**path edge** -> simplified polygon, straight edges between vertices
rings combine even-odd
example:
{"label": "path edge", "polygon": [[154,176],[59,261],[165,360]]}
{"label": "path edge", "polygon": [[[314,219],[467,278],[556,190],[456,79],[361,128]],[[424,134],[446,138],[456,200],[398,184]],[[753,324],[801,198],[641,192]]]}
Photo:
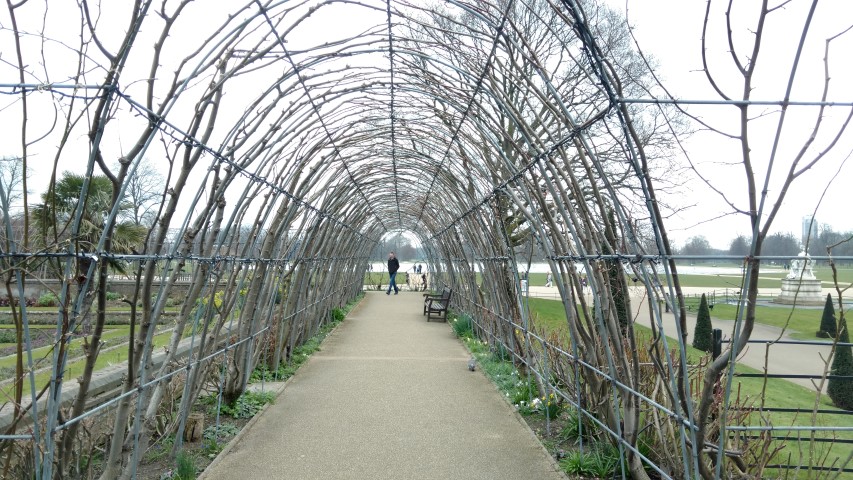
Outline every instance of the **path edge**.
{"label": "path edge", "polygon": [[[220,463],[225,456],[230,453],[266,411],[267,409],[272,407],[289,385],[291,381],[297,377],[303,369],[301,366],[298,370],[274,391],[274,402],[265,404],[241,429],[224,447],[196,478],[198,480],[206,480],[209,471]],[[324,339],[321,345],[339,330],[340,326],[346,321],[346,318],[342,321],[329,332]],[[366,295],[347,313],[347,317],[360,308]],[[311,355],[303,365],[314,360]],[[271,388],[269,391],[273,392]]]}
{"label": "path edge", "polygon": [[[569,476],[564,472],[557,461],[544,445],[536,433],[507,397],[501,391],[495,382],[485,374],[482,368],[478,368],[477,372],[486,379],[501,399],[503,404],[508,411],[510,411],[514,419],[519,422],[542,451],[548,460],[553,470],[567,480],[571,480]],[[461,338],[455,337],[458,343],[470,354],[472,354]]]}

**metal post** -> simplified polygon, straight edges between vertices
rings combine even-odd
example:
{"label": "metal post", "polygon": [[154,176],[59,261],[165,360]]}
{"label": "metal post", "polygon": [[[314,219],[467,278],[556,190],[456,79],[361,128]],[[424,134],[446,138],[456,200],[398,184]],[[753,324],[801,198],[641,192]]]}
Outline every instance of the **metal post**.
{"label": "metal post", "polygon": [[715,358],[719,357],[722,351],[722,329],[713,329],[712,336],[712,358],[717,359]]}

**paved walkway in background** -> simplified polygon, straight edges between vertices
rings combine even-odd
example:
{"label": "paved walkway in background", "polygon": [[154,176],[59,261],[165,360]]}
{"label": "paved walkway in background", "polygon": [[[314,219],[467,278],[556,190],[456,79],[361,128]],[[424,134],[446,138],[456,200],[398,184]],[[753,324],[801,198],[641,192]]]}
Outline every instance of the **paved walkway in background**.
{"label": "paved walkway in background", "polygon": [[[767,348],[767,344],[750,343],[738,359],[738,363],[745,365],[763,372],[766,364],[768,374],[821,375],[825,368],[825,360],[829,356],[831,347],[824,345],[775,344]],[[763,324],[755,323],[750,339],[770,342],[778,340],[785,341],[795,340],[780,328]],[[651,327],[650,314],[641,289],[632,289],[632,315],[640,325]],[[662,317],[664,334],[671,338],[677,338],[677,329],[674,315],[666,312]],[[712,317],[713,326],[722,330],[724,339],[732,338],[734,322]],[[530,286],[530,295],[539,298],[555,298],[556,288]],[[820,379],[790,378],[788,380],[817,392],[815,385]],[[687,328],[688,332],[687,344],[692,344],[696,315],[688,312]],[[688,287],[683,289],[685,294],[695,294],[702,293],[708,289]],[[773,294],[773,289],[767,289],[761,294]],[[826,393],[827,382],[822,386]],[[816,338],[815,341],[824,341]]]}
{"label": "paved walkway in background", "polygon": [[402,292],[396,296],[370,291],[364,300],[324,342],[321,350],[313,355],[287,385],[283,393],[204,474],[203,479],[297,478],[311,479],[565,479],[523,420],[482,373],[467,370],[469,355],[444,322],[428,322],[422,315],[422,294]]}

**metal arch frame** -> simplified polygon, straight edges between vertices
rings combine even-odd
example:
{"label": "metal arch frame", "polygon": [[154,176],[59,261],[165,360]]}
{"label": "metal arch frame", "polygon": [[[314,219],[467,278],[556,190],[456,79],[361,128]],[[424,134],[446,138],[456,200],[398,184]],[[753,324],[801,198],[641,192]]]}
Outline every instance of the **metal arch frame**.
{"label": "metal arch frame", "polygon": [[[77,258],[155,262],[162,279],[185,262],[230,278],[239,290],[254,283],[265,283],[253,291],[257,312],[281,315],[283,327],[314,331],[321,320],[315,317],[353,294],[357,282],[330,278],[321,271],[339,267],[357,275],[369,258],[370,247],[391,227],[382,220],[388,209],[375,209],[370,201],[389,198],[377,184],[389,177],[369,171],[369,155],[391,159],[397,231],[410,228],[421,241],[436,275],[467,292],[457,299],[464,308],[482,308],[474,299],[477,267],[515,287],[518,273],[506,270],[516,259],[503,227],[490,210],[495,196],[504,194],[532,224],[553,268],[579,261],[590,267],[601,260],[630,261],[639,266],[649,296],[664,292],[653,276],[658,261],[679,258],[673,255],[641,253],[627,214],[587,132],[609,120],[603,117],[613,110],[622,130],[621,138],[646,199],[650,196],[625,124],[629,121],[617,107],[635,103],[687,103],[680,100],[625,99],[615,90],[577,4],[566,0],[562,3],[576,19],[577,36],[594,71],[586,73],[600,81],[589,117],[576,121],[576,109],[561,96],[549,73],[533,65],[539,80],[520,78],[513,66],[493,63],[500,42],[512,43],[530,61],[532,53],[502,30],[516,27],[508,13],[515,3],[510,0],[495,31],[495,18],[462,1],[446,2],[481,19],[492,30],[466,33],[470,41],[490,45],[477,76],[434,50],[418,51],[413,40],[394,33],[391,0],[384,1],[387,37],[379,35],[379,25],[364,41],[346,43],[337,52],[289,52],[272,17],[284,1],[266,4],[253,0],[242,8],[260,7],[245,19],[229,20],[213,37],[212,45],[193,52],[188,74],[176,80],[175,94],[156,109],[134,101],[129,92],[117,85],[2,84],[17,96],[49,91],[63,99],[87,99],[91,89],[101,89],[111,102],[122,102],[148,121],[146,134],[131,160],[133,173],[157,137],[175,151],[182,149],[205,157],[204,190],[181,197],[199,214],[177,219],[179,236],[201,235],[198,230],[212,229],[205,245],[173,245],[139,255],[103,250],[108,231],[100,232],[98,252],[15,250],[0,254],[0,260],[13,261],[19,292],[24,292],[22,266],[48,258],[64,260],[67,274]],[[247,28],[261,29],[264,22],[276,40],[257,44],[271,56],[277,44],[292,67],[270,80],[222,135],[209,141],[178,124],[171,112],[184,104],[190,84],[215,70],[216,54],[240,43]],[[542,180],[555,200],[562,185],[555,159],[564,160],[570,147],[588,155],[605,199],[612,200],[627,243],[639,253],[620,252],[603,255],[583,246],[584,226],[569,221],[565,252],[548,242],[547,203],[536,182]],[[186,365],[146,381],[142,374],[138,392],[149,392],[175,377],[180,368],[199,369],[211,358],[253,357],[254,342],[274,326],[250,318],[245,336],[212,354],[194,350]],[[519,290],[511,295],[492,287],[488,293],[499,301],[492,313],[525,331],[525,361],[530,362],[531,333]],[[530,125],[541,112],[527,110],[485,83],[497,77],[523,81],[548,122],[562,121],[539,128]],[[388,54],[389,68],[360,67],[335,81],[341,69],[308,78],[302,72],[343,58],[377,53]],[[426,184],[417,186],[421,209],[401,206],[400,182],[421,166],[436,167]],[[697,449],[685,446],[693,423],[689,407],[686,419],[677,409],[655,404],[683,428],[680,442],[685,466],[697,463]],[[449,124],[422,115],[404,126],[404,116],[433,101],[447,108]],[[588,363],[585,367],[609,379],[613,393],[632,388],[614,375],[613,354],[607,349],[609,368]],[[463,189],[465,174],[454,150],[473,160],[476,186],[472,194]],[[348,117],[369,118],[370,109],[389,110],[391,115],[378,114],[375,130],[359,129]],[[214,79],[219,86],[255,68],[241,62]],[[98,408],[44,432],[49,437],[102,410]],[[434,67],[430,81],[455,83],[445,91],[438,90],[442,83],[417,83],[415,76]],[[275,287],[287,283],[288,302],[275,308]],[[254,217],[253,238],[239,243],[243,222]],[[218,205],[236,191],[237,201],[226,217]],[[437,208],[427,210],[428,199],[439,191],[448,193]],[[210,304],[196,311],[192,324],[197,327],[202,315],[216,315]],[[164,284],[157,293],[155,322],[166,300]],[[596,329],[606,337],[601,304],[596,306]],[[499,182],[490,182],[489,170],[499,168],[508,174]],[[228,330],[244,318],[236,310],[228,313]],[[506,315],[512,303],[518,307],[522,324]],[[403,5],[395,14],[406,20],[415,6]],[[205,277],[203,290],[214,295],[218,284]],[[562,216],[569,218],[570,202],[556,202]],[[804,105],[851,106],[843,102],[800,102]],[[314,281],[331,288],[326,296],[310,287]],[[515,138],[502,130],[505,121],[518,127]],[[78,303],[95,285],[86,281],[77,297]],[[668,380],[674,383],[673,359],[667,355]],[[436,138],[416,138],[430,128],[440,131]],[[118,203],[108,211],[110,223],[120,216]],[[573,286],[561,278],[557,282],[565,296]],[[639,453],[633,446],[620,441],[621,451]],[[595,283],[592,289],[606,298],[606,287]],[[74,231],[78,231],[83,210],[76,211]],[[62,375],[62,362],[54,362],[53,375]],[[132,397],[136,389],[110,401],[114,403]],[[144,354],[151,353],[152,339],[146,337]],[[546,383],[548,375],[534,368],[533,373]],[[134,426],[134,438],[144,429],[138,421]],[[250,253],[268,246],[270,255]],[[311,89],[326,91],[321,102]],[[91,157],[86,166],[90,174],[96,169]],[[424,70],[417,70],[416,59],[425,60]],[[491,149],[487,159],[476,148]],[[0,439],[31,438],[13,434]],[[6,215],[7,236],[13,227]],[[201,95],[214,95],[216,85]],[[387,40],[387,49],[373,47]],[[498,341],[516,342],[493,334]],[[36,402],[31,415],[39,417]],[[411,149],[402,143],[411,138]]]}

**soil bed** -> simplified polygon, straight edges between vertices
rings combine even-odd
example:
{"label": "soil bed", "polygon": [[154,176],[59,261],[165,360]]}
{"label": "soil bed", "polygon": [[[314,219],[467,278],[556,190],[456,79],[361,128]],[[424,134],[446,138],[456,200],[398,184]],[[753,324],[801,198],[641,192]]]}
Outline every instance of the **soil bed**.
{"label": "soil bed", "polygon": [[[55,334],[55,330],[51,329],[30,329],[30,336],[32,349],[38,348],[53,344]],[[16,354],[17,350],[17,344],[3,344],[0,348],[0,357]]]}

